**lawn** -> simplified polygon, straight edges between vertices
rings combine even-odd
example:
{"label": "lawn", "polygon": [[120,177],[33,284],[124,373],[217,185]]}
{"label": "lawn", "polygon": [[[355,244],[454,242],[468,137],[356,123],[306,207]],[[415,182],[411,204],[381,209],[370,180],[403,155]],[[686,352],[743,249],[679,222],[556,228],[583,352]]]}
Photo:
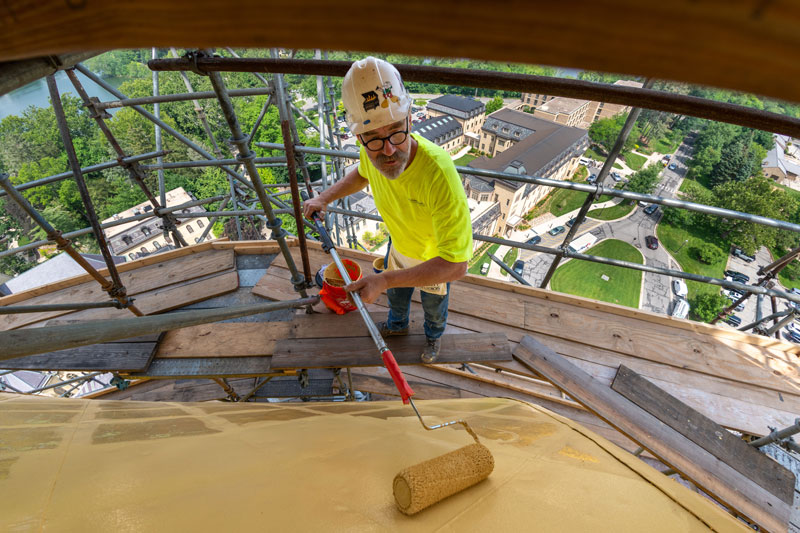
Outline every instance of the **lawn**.
{"label": "lawn", "polygon": [[[630,307],[638,309],[641,289],[642,272],[625,268],[572,259],[557,269],[551,281],[552,290]],[[604,241],[589,249],[586,254],[622,260],[642,264],[643,256],[635,247],[622,241],[611,239]],[[607,281],[602,278],[603,274],[607,277]]]}
{"label": "lawn", "polygon": [[453,161],[456,166],[467,166],[469,162],[479,157],[468,153]]}
{"label": "lawn", "polygon": [[615,162],[613,165],[613,169],[614,168],[622,170],[623,168],[621,164]]}
{"label": "lawn", "polygon": [[627,165],[633,170],[640,170],[648,158],[631,152],[624,155],[625,160]]}
{"label": "lawn", "polygon": [[596,160],[601,162],[605,160],[607,156],[601,154],[590,147],[584,152],[583,156],[589,158]]}
{"label": "lawn", "polygon": [[485,253],[481,256],[479,260],[472,265],[468,270],[469,274],[482,275],[480,271],[482,264],[489,262],[492,262],[488,255],[489,253],[494,254],[500,245],[498,244],[492,244]]}
{"label": "lawn", "polygon": [[624,217],[633,210],[635,206],[631,200],[624,200],[615,206],[592,210],[587,213],[587,216],[594,219],[607,221],[614,220]]}
{"label": "lawn", "polygon": [[[549,205],[551,213],[556,216],[560,216],[581,207],[588,193],[566,189],[559,189],[552,193],[553,197]],[[603,195],[593,203],[601,203],[611,200],[612,196]],[[580,180],[581,184],[586,181]]]}
{"label": "lawn", "polygon": [[[657,227],[656,233],[661,245],[665,247],[680,265],[682,270],[686,272],[721,278],[725,277],[723,273],[727,263],[728,256],[727,252],[730,248],[730,242],[722,239],[715,233],[707,228],[697,226],[677,227],[662,221]],[[697,248],[706,243],[712,243],[725,252],[720,260],[710,265],[700,262],[697,258]],[[687,281],[689,299],[699,293],[714,293],[720,291],[718,286],[698,282]]]}
{"label": "lawn", "polygon": [[[503,258],[503,262],[510,267],[512,267],[518,256],[519,251],[516,247],[511,247],[506,253]],[[508,275],[506,271],[501,269],[501,273],[504,275]]]}
{"label": "lawn", "polygon": [[664,154],[671,154],[676,151],[683,138],[682,135],[674,135],[674,139],[671,139],[666,133],[652,144],[652,149],[656,152]]}

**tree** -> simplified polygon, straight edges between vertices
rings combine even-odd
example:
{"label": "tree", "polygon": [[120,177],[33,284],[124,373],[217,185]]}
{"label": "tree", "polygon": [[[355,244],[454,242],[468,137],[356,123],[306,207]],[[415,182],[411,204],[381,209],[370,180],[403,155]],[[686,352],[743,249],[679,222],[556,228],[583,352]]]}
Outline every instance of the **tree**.
{"label": "tree", "polygon": [[631,177],[626,187],[628,190],[639,193],[646,194],[652,193],[660,180],[661,165],[658,163],[650,165],[644,169],[638,171]]}
{"label": "tree", "polygon": [[711,243],[705,243],[696,248],[696,253],[700,261],[706,264],[712,264],[719,261],[724,258],[724,252],[717,246]]}
{"label": "tree", "polygon": [[663,214],[661,219],[661,223],[665,223],[678,228],[687,227],[692,225],[693,217],[694,212],[684,209],[664,206],[662,209]]}
{"label": "tree", "polygon": [[753,154],[750,150],[750,144],[745,136],[739,136],[732,142],[726,145],[722,150],[720,159],[714,166],[710,175],[710,182],[713,187],[730,181],[741,182],[752,176],[753,166]]}
{"label": "tree", "polygon": [[696,294],[694,298],[690,300],[692,314],[700,320],[704,322],[709,322],[714,319],[725,306],[729,304],[729,300],[724,296],[715,292],[710,293],[704,293]]}
{"label": "tree", "polygon": [[486,109],[485,113],[488,115],[502,108],[504,104],[502,96],[496,96],[490,101],[486,105]]}

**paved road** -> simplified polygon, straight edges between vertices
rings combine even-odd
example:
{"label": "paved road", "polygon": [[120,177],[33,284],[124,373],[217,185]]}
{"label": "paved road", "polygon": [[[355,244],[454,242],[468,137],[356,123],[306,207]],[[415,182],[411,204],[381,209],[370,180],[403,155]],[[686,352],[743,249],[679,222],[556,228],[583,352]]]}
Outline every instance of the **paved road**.
{"label": "paved road", "polygon": [[[646,215],[642,207],[638,206],[628,217],[615,221],[605,222],[588,219],[583,223],[577,233],[576,238],[589,231],[600,240],[608,238],[618,239],[633,245],[643,254],[645,264],[665,268],[680,268],[661,246],[654,251],[645,246],[645,236],[655,235],[655,227],[662,214],[660,209],[652,215]],[[667,314],[672,311],[674,296],[671,287],[672,278],[664,275],[645,272],[640,308],[645,310],[663,314]],[[675,171],[666,168],[662,171],[661,180],[655,192],[658,196],[675,197],[687,169],[686,165],[691,153],[691,146],[682,143],[670,161],[676,165]],[[520,258],[526,261],[524,276],[532,285],[539,286],[553,260],[553,256],[529,251],[521,251]],[[552,237],[545,233],[540,245],[556,247],[563,242],[564,234]]]}

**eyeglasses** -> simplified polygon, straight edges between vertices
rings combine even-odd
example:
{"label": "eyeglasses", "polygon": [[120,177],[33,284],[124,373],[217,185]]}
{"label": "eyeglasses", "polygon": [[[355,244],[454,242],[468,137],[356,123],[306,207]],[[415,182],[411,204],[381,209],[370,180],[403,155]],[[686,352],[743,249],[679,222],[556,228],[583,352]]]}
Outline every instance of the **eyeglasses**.
{"label": "eyeglasses", "polygon": [[[387,140],[391,145],[396,146],[402,144],[407,139],[408,133],[408,129],[401,131],[397,131],[386,137],[372,139],[364,143],[366,148],[371,151],[382,151]],[[362,141],[363,143],[363,136]]]}

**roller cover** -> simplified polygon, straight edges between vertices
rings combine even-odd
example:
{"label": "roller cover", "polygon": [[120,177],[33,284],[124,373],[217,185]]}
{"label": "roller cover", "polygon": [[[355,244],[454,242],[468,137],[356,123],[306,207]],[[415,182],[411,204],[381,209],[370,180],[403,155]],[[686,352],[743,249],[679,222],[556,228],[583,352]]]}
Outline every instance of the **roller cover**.
{"label": "roller cover", "polygon": [[488,448],[481,444],[475,443],[402,470],[394,477],[393,488],[394,495],[399,510],[405,514],[412,515],[487,478],[493,470],[494,460]]}

